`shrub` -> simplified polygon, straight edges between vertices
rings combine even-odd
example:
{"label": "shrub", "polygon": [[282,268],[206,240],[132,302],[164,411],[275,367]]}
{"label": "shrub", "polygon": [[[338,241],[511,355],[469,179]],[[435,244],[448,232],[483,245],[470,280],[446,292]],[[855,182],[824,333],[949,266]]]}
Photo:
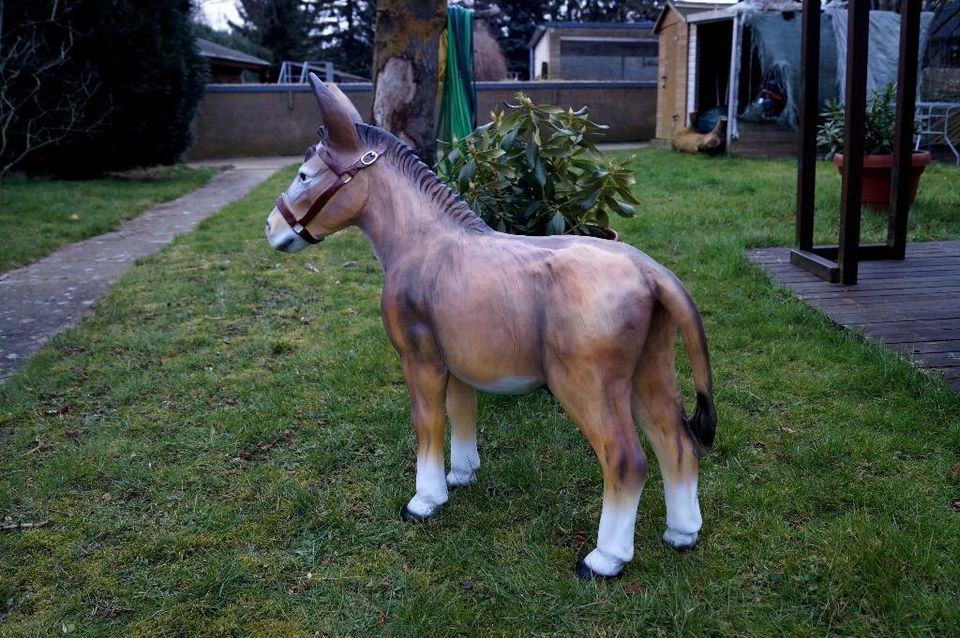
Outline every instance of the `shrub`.
{"label": "shrub", "polygon": [[605,127],[590,121],[587,107],[575,112],[551,105],[538,105],[522,93],[517,93],[517,104],[491,114],[492,122],[479,127],[465,139],[453,143],[442,156],[439,165],[441,178],[462,197],[487,224],[502,232],[525,235],[574,234],[609,237],[609,216],[611,212],[627,217],[634,215],[636,201],[630,191],[633,176],[618,163],[605,160],[591,138]]}
{"label": "shrub", "polygon": [[[869,98],[866,107],[864,152],[867,156],[892,153],[896,110],[895,105],[895,89],[893,84],[888,84],[884,90],[873,92]],[[845,140],[845,108],[836,101],[827,101],[826,110],[820,114],[825,119],[818,129],[818,143],[827,147],[826,159],[831,160],[835,154],[843,152]]]}

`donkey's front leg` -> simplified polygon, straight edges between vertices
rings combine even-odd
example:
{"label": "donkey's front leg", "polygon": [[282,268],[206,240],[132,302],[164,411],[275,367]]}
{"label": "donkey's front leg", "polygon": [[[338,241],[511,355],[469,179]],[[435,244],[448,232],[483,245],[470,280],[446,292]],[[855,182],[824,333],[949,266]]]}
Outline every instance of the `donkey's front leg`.
{"label": "donkey's front leg", "polygon": [[435,514],[448,499],[447,487],[444,475],[444,459],[443,440],[444,418],[443,401],[449,375],[439,362],[417,359],[413,357],[403,357],[404,374],[412,405],[411,418],[417,437],[416,494],[402,510],[400,515],[405,519],[424,520]]}
{"label": "donkey's front leg", "polygon": [[453,488],[470,485],[476,482],[476,471],[480,465],[477,447],[476,429],[477,407],[476,390],[453,376],[449,376],[446,393],[446,410],[451,423],[450,455],[451,459],[451,468],[446,478],[448,487]]}

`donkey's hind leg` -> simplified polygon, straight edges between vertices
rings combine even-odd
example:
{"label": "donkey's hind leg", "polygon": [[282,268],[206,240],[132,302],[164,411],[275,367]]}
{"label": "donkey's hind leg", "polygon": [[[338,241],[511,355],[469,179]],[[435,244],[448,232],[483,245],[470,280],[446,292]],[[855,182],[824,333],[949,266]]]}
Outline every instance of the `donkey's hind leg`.
{"label": "donkey's hind leg", "polygon": [[639,442],[630,412],[630,376],[603,378],[601,365],[586,369],[579,367],[562,368],[550,380],[550,388],[588,440],[599,458],[603,472],[604,482],[603,503],[599,525],[597,547],[576,565],[575,572],[581,578],[614,578],[622,574],[624,564],[633,558],[635,526],[638,505],[647,472],[647,460]]}
{"label": "donkey's hind leg", "polygon": [[664,481],[667,527],[662,539],[669,545],[677,549],[692,549],[696,544],[702,521],[697,495],[699,460],[693,440],[683,422],[683,410],[677,382],[675,366],[675,325],[663,309],[659,308],[655,313],[634,380],[633,410],[636,421],[650,442],[657,457]]}
{"label": "donkey's hind leg", "polygon": [[448,487],[453,488],[470,485],[476,482],[476,471],[480,465],[477,447],[476,429],[477,407],[476,390],[453,376],[449,376],[446,393],[446,409],[451,425],[450,450],[451,468],[446,477]]}

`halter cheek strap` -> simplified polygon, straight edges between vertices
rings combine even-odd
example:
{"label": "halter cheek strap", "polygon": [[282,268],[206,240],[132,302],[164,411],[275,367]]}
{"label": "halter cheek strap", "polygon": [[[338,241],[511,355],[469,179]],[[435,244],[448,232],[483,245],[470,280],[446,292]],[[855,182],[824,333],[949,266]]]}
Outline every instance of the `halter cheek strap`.
{"label": "halter cheek strap", "polygon": [[359,171],[373,164],[386,151],[385,147],[379,147],[375,149],[366,151],[359,159],[346,167],[342,167],[333,157],[324,146],[318,152],[318,156],[338,177],[337,181],[324,189],[311,204],[305,215],[298,220],[288,206],[284,193],[280,194],[276,201],[276,207],[288,225],[296,234],[309,243],[314,244],[324,239],[314,237],[306,228],[315,217],[320,213],[323,208],[343,186],[350,182]]}

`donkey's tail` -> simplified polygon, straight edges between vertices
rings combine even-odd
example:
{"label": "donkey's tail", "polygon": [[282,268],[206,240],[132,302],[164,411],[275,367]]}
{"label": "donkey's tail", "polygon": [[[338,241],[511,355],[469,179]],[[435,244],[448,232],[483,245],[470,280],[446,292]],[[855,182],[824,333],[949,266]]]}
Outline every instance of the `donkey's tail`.
{"label": "donkey's tail", "polygon": [[715,437],[717,418],[712,392],[712,376],[706,339],[700,315],[693,300],[681,282],[669,271],[663,269],[658,272],[655,277],[659,301],[663,305],[679,328],[685,349],[691,364],[696,392],[696,404],[692,415],[683,419],[690,433],[702,449],[709,449],[712,445]]}

